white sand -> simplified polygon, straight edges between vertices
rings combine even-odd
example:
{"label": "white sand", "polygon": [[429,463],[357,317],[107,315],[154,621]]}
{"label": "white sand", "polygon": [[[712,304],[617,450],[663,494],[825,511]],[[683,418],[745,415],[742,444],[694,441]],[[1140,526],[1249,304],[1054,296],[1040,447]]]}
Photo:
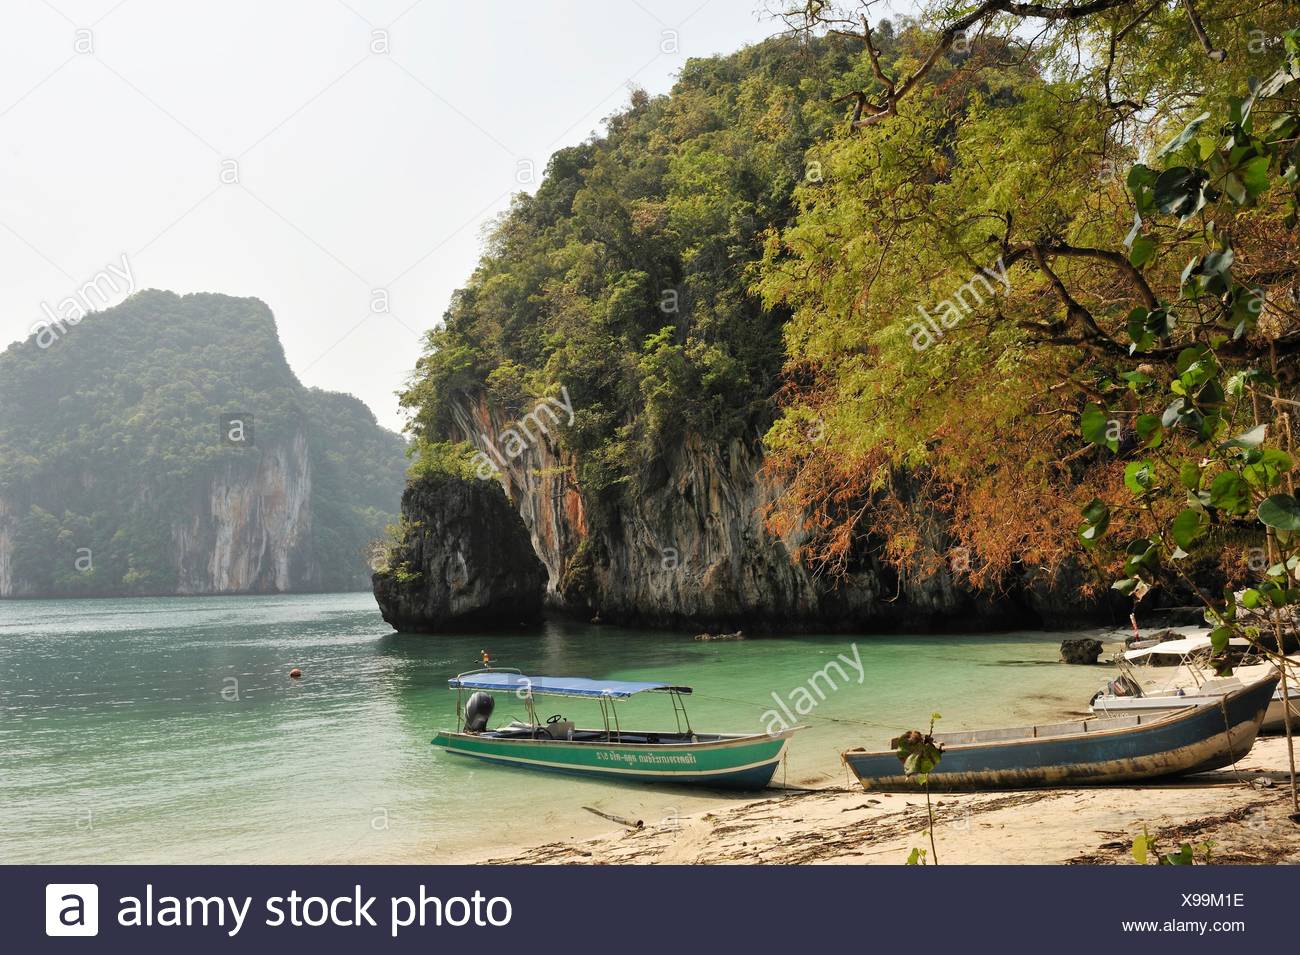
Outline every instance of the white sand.
{"label": "white sand", "polygon": [[[1145,825],[1162,852],[1174,851],[1182,841],[1198,845],[1210,839],[1213,863],[1300,863],[1300,827],[1287,818],[1292,811],[1284,739],[1263,737],[1235,771],[1227,770],[1187,780],[1133,787],[1088,788],[980,794],[935,794],[935,841],[940,864],[1014,864],[1131,863],[1130,846]],[[900,864],[914,847],[929,848],[924,794],[870,794],[858,788],[835,787],[806,792],[789,792],[637,830],[611,823],[608,835],[590,841],[569,840],[530,847],[512,856],[458,860],[504,863],[624,863]]]}

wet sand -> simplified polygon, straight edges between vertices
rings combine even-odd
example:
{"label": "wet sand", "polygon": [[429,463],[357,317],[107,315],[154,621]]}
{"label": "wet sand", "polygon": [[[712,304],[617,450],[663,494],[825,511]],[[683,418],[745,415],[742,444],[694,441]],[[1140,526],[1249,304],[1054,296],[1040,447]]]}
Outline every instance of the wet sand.
{"label": "wet sand", "polygon": [[[1236,768],[1184,780],[1136,786],[971,794],[934,794],[935,840],[939,864],[1133,864],[1130,847],[1145,826],[1161,852],[1176,851],[1180,843],[1212,843],[1210,860],[1216,864],[1300,864],[1300,826],[1287,819],[1292,810],[1284,738],[1263,737]],[[903,864],[914,847],[930,850],[924,794],[866,792],[855,784],[788,791],[715,810],[634,827],[611,822],[608,833],[596,839],[542,843],[511,854],[456,860],[503,864]]]}

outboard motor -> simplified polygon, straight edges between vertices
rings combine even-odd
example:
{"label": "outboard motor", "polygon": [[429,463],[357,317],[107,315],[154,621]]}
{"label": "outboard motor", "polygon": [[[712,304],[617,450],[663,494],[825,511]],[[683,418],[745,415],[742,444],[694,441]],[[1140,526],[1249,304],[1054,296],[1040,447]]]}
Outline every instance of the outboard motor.
{"label": "outboard motor", "polygon": [[478,733],[485,730],[494,709],[494,698],[484,691],[476,691],[468,699],[465,709],[465,732]]}

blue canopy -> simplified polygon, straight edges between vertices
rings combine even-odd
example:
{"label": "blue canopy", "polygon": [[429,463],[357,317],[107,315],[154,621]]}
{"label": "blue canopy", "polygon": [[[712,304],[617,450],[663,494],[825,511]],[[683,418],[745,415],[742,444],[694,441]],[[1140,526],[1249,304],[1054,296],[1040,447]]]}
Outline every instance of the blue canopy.
{"label": "blue canopy", "polygon": [[486,671],[463,674],[449,680],[449,686],[470,689],[526,694],[590,698],[626,699],[635,694],[648,691],[673,691],[686,694],[691,693],[691,688],[663,683],[613,680],[596,680],[580,677],[544,676],[530,676],[508,671]]}

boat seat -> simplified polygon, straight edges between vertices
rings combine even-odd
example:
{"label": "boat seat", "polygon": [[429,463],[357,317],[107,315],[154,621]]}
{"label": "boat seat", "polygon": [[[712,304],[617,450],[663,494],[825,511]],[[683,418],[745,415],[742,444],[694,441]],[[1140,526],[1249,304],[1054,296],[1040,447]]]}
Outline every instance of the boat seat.
{"label": "boat seat", "polygon": [[570,720],[562,720],[554,723],[544,724],[539,727],[539,735],[554,740],[569,740],[573,738],[575,726],[574,722]]}

